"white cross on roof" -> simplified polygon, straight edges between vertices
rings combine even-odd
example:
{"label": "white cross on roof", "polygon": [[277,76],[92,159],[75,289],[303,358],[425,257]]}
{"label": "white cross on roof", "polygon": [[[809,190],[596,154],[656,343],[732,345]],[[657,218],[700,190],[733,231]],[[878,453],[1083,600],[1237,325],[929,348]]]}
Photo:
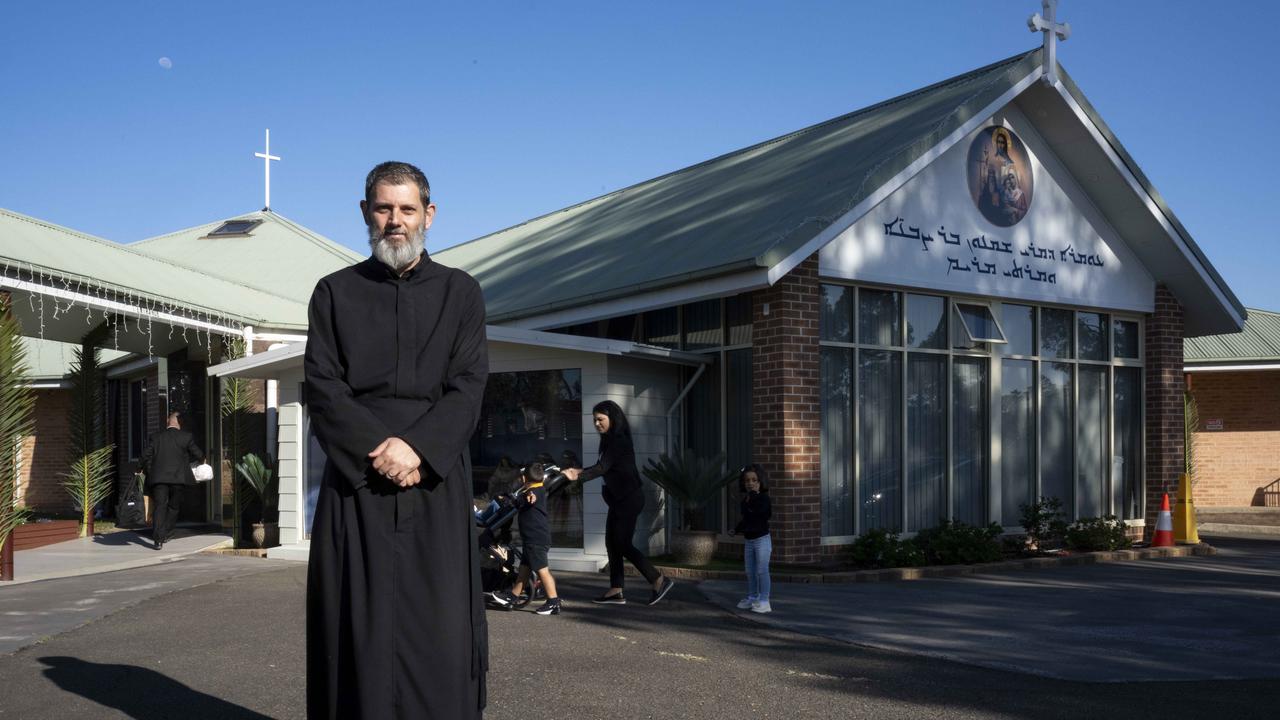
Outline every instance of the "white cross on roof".
{"label": "white cross on roof", "polygon": [[270,210],[270,162],[282,160],[280,157],[271,155],[269,147],[270,135],[269,129],[266,129],[266,139],[264,152],[260,153],[255,153],[255,157],[264,158],[265,184],[265,189],[264,210]]}

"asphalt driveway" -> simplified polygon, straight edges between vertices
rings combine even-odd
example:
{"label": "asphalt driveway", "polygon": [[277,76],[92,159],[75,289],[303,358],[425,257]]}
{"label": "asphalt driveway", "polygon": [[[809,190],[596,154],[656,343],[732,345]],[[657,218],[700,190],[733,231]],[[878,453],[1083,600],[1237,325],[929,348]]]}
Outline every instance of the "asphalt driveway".
{"label": "asphalt driveway", "polygon": [[835,585],[773,584],[772,615],[737,612],[743,583],[709,580],[699,589],[715,603],[753,621],[859,645],[1068,680],[1099,682],[1280,678],[1280,542],[1216,538],[1217,556],[1156,560],[905,582]]}

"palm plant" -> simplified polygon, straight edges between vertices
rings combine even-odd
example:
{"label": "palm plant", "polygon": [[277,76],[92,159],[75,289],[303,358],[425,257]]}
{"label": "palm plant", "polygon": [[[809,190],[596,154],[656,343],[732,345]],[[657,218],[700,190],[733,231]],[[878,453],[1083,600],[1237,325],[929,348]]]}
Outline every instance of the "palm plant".
{"label": "palm plant", "polygon": [[242,514],[246,510],[251,492],[261,500],[260,521],[253,526],[252,537],[256,547],[261,548],[266,547],[266,517],[269,507],[275,503],[278,478],[273,470],[274,462],[269,454],[265,462],[255,454],[249,453],[244,456],[241,462],[235,465],[240,481],[247,487],[239,493],[240,500],[237,504],[237,515]]}
{"label": "palm plant", "polygon": [[[274,472],[274,461],[269,454],[265,462],[254,453],[248,453],[243,458],[241,462],[236,465],[237,472],[247,488],[253,492],[261,502],[260,522],[265,522],[266,513],[275,498],[278,479]],[[238,511],[248,508],[246,503]],[[246,497],[250,493],[241,493]]]}
{"label": "palm plant", "polygon": [[115,447],[106,441],[103,377],[99,364],[99,355],[97,347],[83,346],[75,350],[71,371],[72,401],[69,417],[71,441],[70,464],[61,484],[82,512],[81,535],[92,534],[94,508],[109,496],[113,488],[113,476],[112,455]]}
{"label": "palm plant", "polygon": [[724,470],[725,455],[719,454],[711,458],[702,458],[693,451],[686,448],[674,458],[664,454],[660,455],[657,461],[650,459],[641,472],[679,503],[683,521],[681,529],[694,529],[701,508],[717,497],[722,489],[736,477],[736,473]]}
{"label": "palm plant", "polygon": [[26,350],[17,321],[10,310],[10,296],[0,291],[0,548],[4,548],[13,530],[24,521],[30,510],[17,504],[17,492],[22,460],[20,446],[22,437],[31,433],[33,425],[34,394],[28,384],[29,369],[26,360]]}

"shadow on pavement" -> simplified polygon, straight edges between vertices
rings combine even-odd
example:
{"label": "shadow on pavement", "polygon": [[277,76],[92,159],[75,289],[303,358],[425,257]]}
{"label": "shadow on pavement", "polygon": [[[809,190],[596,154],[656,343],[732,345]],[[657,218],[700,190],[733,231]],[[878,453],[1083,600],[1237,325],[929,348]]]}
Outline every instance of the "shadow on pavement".
{"label": "shadow on pavement", "polygon": [[[95,535],[93,541],[95,545],[110,547],[121,547],[131,545],[138,545],[151,548],[154,544],[149,535],[150,531],[148,528],[146,536],[142,535],[140,530],[124,530],[103,535]],[[175,533],[174,538],[179,537],[179,533]]]}
{"label": "shadow on pavement", "polygon": [[180,715],[186,720],[201,718],[236,720],[271,720],[267,716],[193,689],[162,674],[146,668],[130,665],[94,663],[67,656],[46,656],[38,659],[45,665],[44,675],[63,690],[115,709],[137,720],[158,720]]}

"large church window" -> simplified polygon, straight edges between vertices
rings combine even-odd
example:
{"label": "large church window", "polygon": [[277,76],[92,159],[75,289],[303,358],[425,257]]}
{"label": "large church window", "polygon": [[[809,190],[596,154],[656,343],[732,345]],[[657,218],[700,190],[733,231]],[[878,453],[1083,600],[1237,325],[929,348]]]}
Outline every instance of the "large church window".
{"label": "large church window", "polygon": [[876,528],[913,533],[947,520],[979,525],[994,521],[1009,529],[1020,527],[1022,507],[1042,497],[1058,497],[1069,520],[1115,513],[1129,519],[1142,518],[1143,388],[1140,321],[1099,312],[954,298],[830,283],[822,285],[819,321],[821,531],[826,542],[838,542]]}
{"label": "large church window", "polygon": [[1078,355],[1080,359],[1085,360],[1104,361],[1109,359],[1108,352],[1108,331],[1109,323],[1107,315],[1097,313],[1077,312],[1078,330]]}
{"label": "large church window", "polygon": [[1113,496],[1113,513],[1125,519],[1143,518],[1142,495],[1142,369],[1135,367],[1116,367],[1114,373],[1114,406],[1115,410],[1112,490]]}
{"label": "large church window", "polygon": [[887,350],[858,350],[858,409],[857,446],[861,464],[858,499],[860,509],[860,532],[878,528],[896,532],[901,528],[902,434],[902,352]]}
{"label": "large church window", "polygon": [[1073,474],[1074,430],[1071,412],[1073,401],[1073,365],[1068,363],[1042,362],[1040,366],[1041,399],[1040,412],[1040,471],[1041,483],[1040,496],[1060,499],[1068,515],[1073,505]]}
{"label": "large church window", "polygon": [[900,293],[889,291],[863,289],[858,292],[858,306],[857,310],[859,343],[884,346],[901,346],[901,306]]}
{"label": "large church window", "polygon": [[1138,359],[1140,350],[1139,329],[1139,324],[1133,321],[1115,320],[1113,324],[1114,330],[1114,354],[1117,359]]}
{"label": "large church window", "polygon": [[1021,517],[1020,505],[1032,502],[1035,484],[1035,430],[1033,361],[1002,360],[1001,375],[1001,523],[1006,526],[1018,526]]}
{"label": "large church window", "polygon": [[907,400],[907,530],[912,532],[938,525],[948,517],[946,501],[947,449],[947,360],[945,356],[934,354],[910,353],[908,357]]}
{"label": "large church window", "polygon": [[1077,446],[1077,482],[1076,517],[1098,517],[1109,513],[1105,495],[1105,478],[1109,469],[1109,410],[1108,367],[1082,364],[1078,369],[1079,384]]}
{"label": "large church window", "polygon": [[853,395],[853,350],[839,347],[824,347],[820,349],[821,401],[821,458],[822,534],[826,536],[849,536],[855,534],[853,506],[854,470],[852,399]]}
{"label": "large church window", "polygon": [[997,346],[1001,354],[1013,356],[1030,356],[1035,355],[1034,333],[1035,329],[1035,308],[1030,306],[1006,303],[1002,305],[1001,325],[1006,334],[1006,344]]}
{"label": "large church window", "polygon": [[823,285],[820,308],[820,339],[847,343],[853,341],[853,322],[854,288],[836,285]]}
{"label": "large church window", "polygon": [[988,360],[984,358],[958,357],[953,360],[952,409],[953,428],[952,445],[953,500],[952,505],[954,520],[973,525],[986,524],[988,512],[987,487],[990,434],[988,430],[989,400]]}
{"label": "large church window", "polygon": [[1040,312],[1040,355],[1045,358],[1056,359],[1069,359],[1073,357],[1072,331],[1073,315],[1072,311],[1053,308],[1042,308]]}
{"label": "large church window", "polygon": [[907,298],[907,346],[911,348],[932,349],[947,349],[947,329],[945,308],[946,304],[945,298],[932,296],[910,294]]}

